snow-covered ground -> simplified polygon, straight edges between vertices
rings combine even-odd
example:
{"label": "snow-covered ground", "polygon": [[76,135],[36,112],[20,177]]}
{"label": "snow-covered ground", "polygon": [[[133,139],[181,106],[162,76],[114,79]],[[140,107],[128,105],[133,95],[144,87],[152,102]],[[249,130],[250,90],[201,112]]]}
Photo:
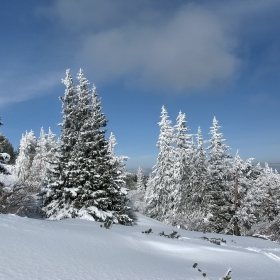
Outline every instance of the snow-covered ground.
{"label": "snow-covered ground", "polygon": [[[248,237],[239,237],[177,230],[181,236],[179,239],[169,239],[157,234],[161,232],[171,233],[173,228],[139,214],[138,224],[134,226],[113,225],[111,229],[100,228],[100,223],[81,220],[69,219],[60,221],[38,220],[9,215],[0,214],[0,279],[53,279],[82,279],[104,279],[117,280],[138,279],[145,280],[182,279],[218,279],[224,275],[230,266],[232,270],[232,279],[254,280],[258,279],[263,280],[280,279],[280,244],[265,240]],[[200,238],[204,236],[222,238],[227,241],[221,245],[216,245]],[[204,278],[198,270],[193,268],[193,263],[198,263],[198,268],[207,274]],[[152,228],[153,233],[147,235],[141,232]]]}

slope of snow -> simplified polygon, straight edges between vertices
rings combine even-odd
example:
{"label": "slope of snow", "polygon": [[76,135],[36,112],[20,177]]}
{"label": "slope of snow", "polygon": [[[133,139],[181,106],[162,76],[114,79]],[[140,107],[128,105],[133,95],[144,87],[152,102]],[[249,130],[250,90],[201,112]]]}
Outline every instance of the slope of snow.
{"label": "slope of snow", "polygon": [[[139,214],[138,224],[134,226],[113,225],[111,229],[106,229],[97,222],[69,219],[60,221],[40,220],[19,217],[14,215],[6,215],[0,214],[0,279],[76,279],[108,279],[112,280],[143,279],[153,280],[176,279],[218,279],[224,275],[230,266],[233,271],[232,276],[234,280],[240,279],[249,280],[261,280],[280,279],[280,244],[265,240],[247,237],[239,237],[177,230],[181,236],[179,239],[170,239],[157,235],[163,230],[167,233],[171,233],[173,228]],[[200,238],[203,236],[221,238],[228,242],[216,245]],[[201,270],[207,274],[205,278],[192,266],[196,262]],[[150,234],[141,233],[150,228],[154,231]]]}

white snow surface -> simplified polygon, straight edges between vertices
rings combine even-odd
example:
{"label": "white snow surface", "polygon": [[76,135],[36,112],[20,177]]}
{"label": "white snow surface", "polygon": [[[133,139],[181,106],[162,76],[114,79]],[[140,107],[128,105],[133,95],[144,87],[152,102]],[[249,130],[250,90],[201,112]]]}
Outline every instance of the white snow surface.
{"label": "white snow surface", "polygon": [[[263,280],[280,279],[280,244],[265,240],[249,237],[241,237],[179,230],[139,214],[137,225],[131,226],[114,225],[109,229],[100,227],[101,223],[84,220],[68,219],[59,221],[39,220],[0,214],[0,279],[68,279],[126,280],[130,279],[149,280],[180,279],[219,279],[227,272],[228,268],[232,269],[232,279],[254,280],[258,279]],[[228,241],[222,245],[216,245],[202,239],[203,236],[221,238]],[[162,230],[167,234],[172,232],[173,228],[182,236],[178,239],[171,239],[158,235]],[[200,272],[192,267],[194,263],[198,263],[198,268],[207,274],[206,278],[202,276]],[[152,228],[153,233],[147,235],[141,232]]]}

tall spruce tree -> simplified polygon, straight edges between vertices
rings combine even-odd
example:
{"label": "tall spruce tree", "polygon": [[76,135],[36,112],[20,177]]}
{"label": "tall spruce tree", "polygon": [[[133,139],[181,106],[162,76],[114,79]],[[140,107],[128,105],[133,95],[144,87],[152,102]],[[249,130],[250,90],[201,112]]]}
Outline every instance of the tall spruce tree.
{"label": "tall spruce tree", "polygon": [[174,128],[173,143],[174,141],[173,162],[173,185],[170,189],[170,193],[169,218],[168,216],[169,223],[175,226],[180,225],[184,222],[182,218],[187,214],[188,205],[191,191],[190,186],[190,180],[192,169],[193,150],[192,143],[192,135],[187,133],[190,131],[186,124],[186,115],[180,111],[176,120],[177,122]]}
{"label": "tall spruce tree", "polygon": [[156,164],[153,168],[152,175],[149,179],[148,184],[148,191],[146,192],[150,196],[146,196],[147,200],[147,209],[148,215],[158,220],[168,222],[166,220],[169,214],[170,209],[170,205],[172,198],[170,191],[174,186],[173,166],[174,160],[174,149],[173,142],[174,138],[173,133],[173,128],[169,119],[168,113],[163,105],[161,115],[161,121],[159,122],[160,130],[159,141],[158,139],[157,146],[160,149]]}
{"label": "tall spruce tree", "polygon": [[111,156],[108,149],[108,142],[105,137],[106,130],[104,128],[107,124],[106,116],[102,112],[101,102],[97,94],[95,86],[92,90],[88,89],[89,84],[88,80],[84,77],[82,69],[77,76],[79,83],[75,88],[73,82],[69,69],[66,73],[66,79],[62,81],[66,85],[65,96],[61,100],[63,104],[63,118],[61,139],[61,143],[56,164],[54,163],[50,176],[49,190],[46,196],[45,205],[46,216],[51,219],[74,218],[90,219],[100,221],[104,221],[110,219],[114,222],[125,224],[131,223],[131,219],[125,214],[126,208],[125,203],[126,199],[125,192],[119,184],[119,179],[117,170],[111,165]]}
{"label": "tall spruce tree", "polygon": [[228,152],[230,151],[230,148],[224,143],[223,134],[219,132],[220,127],[216,118],[214,117],[212,126],[209,134],[211,134],[210,144],[208,148],[208,174],[209,178],[207,186],[207,193],[209,200],[209,211],[212,216],[210,220],[210,230],[216,232],[220,232],[226,228],[231,219],[232,213],[232,199],[230,191],[227,182],[227,178],[229,171],[231,156]]}

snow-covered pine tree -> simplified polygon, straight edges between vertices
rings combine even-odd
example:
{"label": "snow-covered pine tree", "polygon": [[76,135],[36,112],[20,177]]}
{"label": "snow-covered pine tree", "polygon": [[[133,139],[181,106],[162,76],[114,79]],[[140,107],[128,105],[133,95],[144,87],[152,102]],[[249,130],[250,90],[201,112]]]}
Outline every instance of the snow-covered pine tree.
{"label": "snow-covered pine tree", "polygon": [[[5,142],[7,143],[9,143],[8,141],[6,142],[5,139],[6,139],[2,134],[0,131],[0,154],[1,152],[0,159],[0,175],[1,173],[5,174],[9,174],[8,169],[7,171],[6,167],[1,163],[6,162],[11,159],[11,155],[8,152],[7,146],[5,149]],[[0,190],[4,185],[0,180]],[[4,125],[3,124],[0,117],[0,126]]]}
{"label": "snow-covered pine tree", "polygon": [[18,156],[16,160],[15,167],[16,174],[21,182],[26,183],[32,180],[32,171],[31,173],[33,160],[36,154],[37,140],[35,136],[33,131],[28,132],[26,130],[26,134],[21,137],[19,148],[19,152]]}
{"label": "snow-covered pine tree", "polygon": [[156,165],[153,167],[152,176],[150,176],[148,183],[148,192],[149,196],[146,196],[147,208],[147,214],[151,217],[161,221],[165,221],[169,211],[170,211],[171,199],[170,192],[174,186],[174,182],[173,165],[174,163],[173,128],[171,125],[168,114],[164,106],[163,105],[161,115],[161,120],[159,123],[160,128],[160,132],[159,139],[156,146],[160,149]]}
{"label": "snow-covered pine tree", "polygon": [[263,169],[259,162],[253,169],[251,177],[251,186],[246,195],[244,199],[244,203],[247,207],[253,214],[255,218],[255,223],[251,225],[250,234],[258,234],[270,236],[271,240],[279,240],[279,234],[280,222],[279,205],[279,179],[280,181],[279,175],[277,171],[273,171],[266,163]]}
{"label": "snow-covered pine tree", "polygon": [[108,152],[111,160],[110,161],[113,169],[114,169],[117,176],[115,179],[116,183],[121,187],[124,188],[125,182],[125,180],[128,174],[126,170],[125,169],[125,162],[130,158],[126,156],[116,155],[114,150],[117,144],[118,144],[115,135],[112,133],[111,133],[109,138],[108,147]]}
{"label": "snow-covered pine tree", "polygon": [[186,125],[186,116],[180,111],[176,120],[177,122],[174,128],[174,132],[173,141],[174,145],[173,166],[173,186],[170,190],[170,203],[169,207],[170,209],[168,219],[168,223],[175,226],[182,225],[184,222],[183,216],[184,218],[187,214],[191,195],[190,180],[192,169],[192,164],[194,151],[193,146],[192,139],[192,135],[187,133],[189,129]]}
{"label": "snow-covered pine tree", "polygon": [[209,199],[208,203],[209,207],[209,212],[212,216],[210,219],[210,230],[214,232],[220,232],[224,230],[228,225],[231,219],[232,213],[232,199],[230,191],[227,182],[227,178],[229,171],[231,157],[228,153],[230,149],[226,144],[224,144],[223,134],[219,132],[220,127],[216,118],[214,117],[212,126],[209,134],[211,134],[210,144],[208,148],[208,174],[209,178],[208,181],[206,194]]}
{"label": "snow-covered pine tree", "polygon": [[60,144],[54,153],[55,157],[47,172],[47,177],[45,181],[46,189],[46,193],[44,197],[44,204],[45,206],[43,210],[46,212],[46,216],[55,219],[61,219],[68,216],[64,213],[60,213],[61,209],[69,207],[69,201],[66,200],[64,189],[71,186],[71,177],[69,176],[71,169],[70,167],[73,148],[77,141],[77,111],[78,98],[76,90],[73,84],[73,79],[68,68],[67,70],[65,79],[62,79],[62,83],[66,86],[64,97],[60,97],[62,104],[63,122],[58,125],[61,126]]}
{"label": "snow-covered pine tree", "polygon": [[45,166],[45,158],[47,153],[46,140],[46,135],[44,131],[43,126],[40,131],[40,135],[38,140],[37,142],[37,146],[35,151],[35,155],[32,164],[31,169],[32,177],[32,181],[36,182],[38,185],[42,181],[43,177],[42,179],[41,173]]}
{"label": "snow-covered pine tree", "polygon": [[35,184],[39,186],[43,186],[45,180],[47,175],[47,171],[51,162],[54,160],[54,155],[53,150],[58,146],[57,141],[55,141],[55,139],[56,135],[52,133],[51,129],[49,127],[49,131],[47,135],[42,126],[40,133],[40,136],[37,142],[36,153],[32,163],[31,171],[32,173],[32,180]]}
{"label": "snow-covered pine tree", "polygon": [[250,229],[252,225],[256,222],[256,218],[250,205],[246,199],[247,196],[252,187],[252,183],[254,172],[254,167],[252,163],[253,158],[249,158],[244,162],[240,156],[239,157],[238,150],[230,168],[230,171],[228,175],[228,185],[231,193],[232,201],[232,215],[231,220],[228,225],[224,232],[237,235],[246,235]]}
{"label": "snow-covered pine tree", "polygon": [[190,194],[188,206],[188,214],[184,216],[185,222],[184,227],[191,230],[204,231],[207,226],[206,220],[208,207],[208,202],[206,189],[206,185],[208,180],[207,176],[206,155],[204,148],[204,142],[201,130],[199,126],[198,131],[196,137],[196,141],[197,145],[191,154],[193,154],[192,159],[192,167],[189,180],[190,182]]}
{"label": "snow-covered pine tree", "polygon": [[66,79],[63,81],[66,86],[65,97],[61,99],[63,103],[63,116],[61,143],[59,151],[58,162],[52,173],[52,181],[49,185],[49,190],[46,196],[46,205],[45,209],[47,217],[51,219],[74,218],[90,219],[100,221],[104,221],[110,219],[115,222],[127,224],[132,221],[125,213],[127,208],[125,205],[126,197],[126,193],[123,188],[119,185],[119,175],[116,168],[112,166],[111,161],[112,159],[108,147],[108,142],[105,137],[106,130],[102,128],[108,124],[102,111],[101,102],[94,86],[92,91],[88,89],[89,82],[84,76],[81,69],[77,76],[79,84],[75,89],[73,86],[69,70],[66,71]]}
{"label": "snow-covered pine tree", "polygon": [[205,187],[207,180],[207,174],[206,157],[206,153],[204,149],[204,142],[205,142],[202,136],[202,132],[200,127],[198,127],[198,131],[196,137],[197,146],[196,148],[195,155],[193,158],[193,168],[192,177],[191,177],[193,193],[194,193],[193,199],[196,205],[200,205],[201,210],[206,207],[204,206],[206,205],[202,206],[202,204],[205,194]]}
{"label": "snow-covered pine tree", "polygon": [[137,181],[136,186],[137,190],[141,191],[145,191],[145,180],[142,168],[140,167],[139,166],[137,173]]}
{"label": "snow-covered pine tree", "polygon": [[36,154],[37,140],[32,130],[21,137],[18,156],[16,160],[15,169],[15,173],[19,180],[18,182],[14,183],[11,187],[12,192],[10,193],[9,202],[7,206],[9,213],[15,213],[19,215],[27,216],[29,217],[40,216],[40,215],[37,203],[37,194],[41,191],[38,185],[34,183],[32,171],[32,166],[34,158]]}
{"label": "snow-covered pine tree", "polygon": [[254,166],[252,171],[248,177],[250,181],[250,187],[245,195],[242,207],[246,207],[256,218],[256,222],[260,222],[260,212],[261,206],[265,197],[265,188],[263,182],[263,169],[260,164],[259,162],[256,166]]}
{"label": "snow-covered pine tree", "polygon": [[269,167],[268,163],[265,163],[265,166],[262,171],[259,178],[262,182],[262,186],[264,194],[262,202],[260,206],[259,213],[261,222],[262,221],[268,221],[270,222],[274,220],[276,216],[280,213],[280,192],[279,194],[280,186],[280,180],[278,172]]}
{"label": "snow-covered pine tree", "polygon": [[[4,136],[0,131],[0,154],[4,156],[1,156],[1,160],[3,157],[3,161],[7,164],[15,164],[16,154],[16,153],[12,145],[9,140],[8,140],[6,136]],[[6,155],[8,154],[9,156]]]}

